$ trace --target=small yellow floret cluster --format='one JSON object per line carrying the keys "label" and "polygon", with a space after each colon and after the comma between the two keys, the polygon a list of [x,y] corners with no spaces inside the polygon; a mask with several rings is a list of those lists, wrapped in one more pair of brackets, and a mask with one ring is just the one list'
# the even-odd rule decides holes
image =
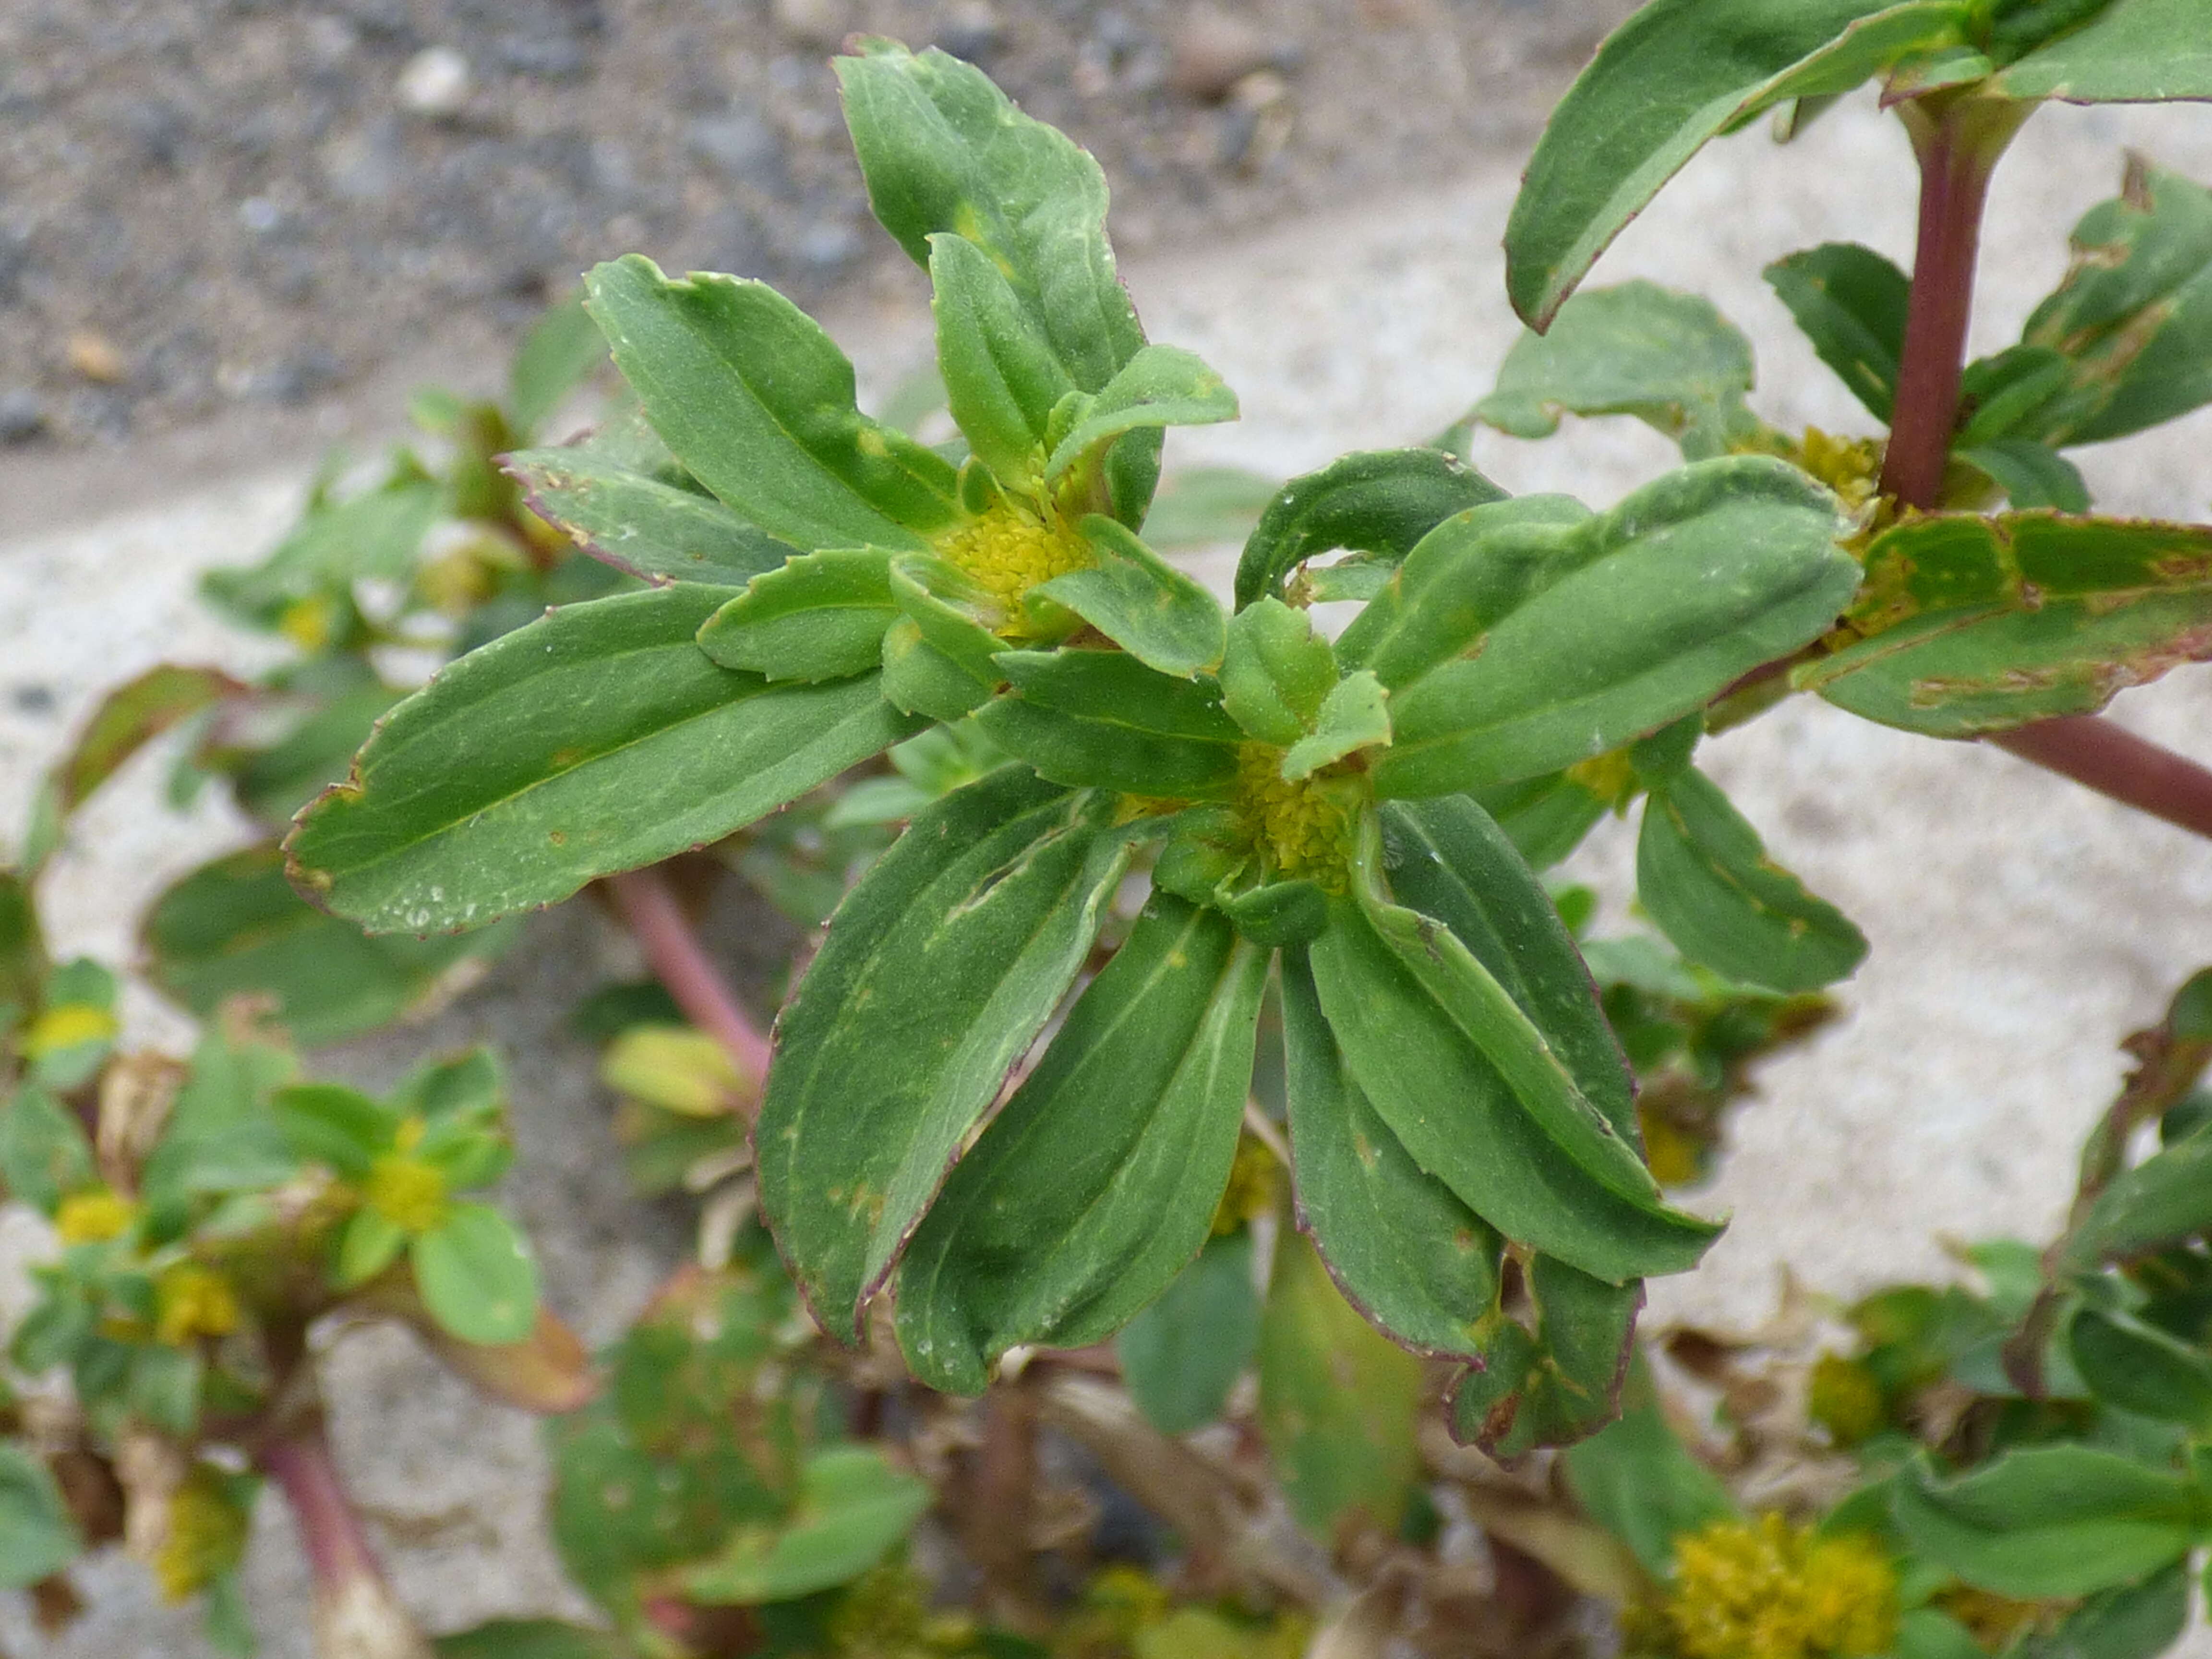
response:
{"label": "small yellow floret cluster", "polygon": [[105,1243],[121,1236],[132,1224],[136,1217],[136,1206],[110,1188],[101,1187],[69,1195],[59,1203],[54,1223],[62,1243],[66,1245]]}
{"label": "small yellow floret cluster", "polygon": [[975,1649],[977,1632],[974,1620],[962,1612],[933,1609],[928,1603],[927,1583],[903,1564],[886,1563],[862,1576],[846,1590],[830,1621],[830,1651],[839,1659],[932,1659],[937,1656],[968,1653]]}
{"label": "small yellow floret cluster", "polygon": [[447,1211],[447,1184],[443,1172],[433,1164],[411,1154],[423,1131],[419,1119],[404,1123],[396,1140],[397,1150],[374,1160],[362,1193],[368,1206],[412,1236],[432,1231],[442,1222]]}
{"label": "small yellow floret cluster", "polygon": [[1865,507],[1877,494],[1881,461],[1881,449],[1873,440],[1841,438],[1808,426],[1804,433],[1798,459],[1804,471],[1835,491],[1854,514]]}
{"label": "small yellow floret cluster", "polygon": [[1276,1209],[1283,1172],[1273,1153],[1256,1137],[1247,1133],[1239,1139],[1229,1180],[1211,1227],[1212,1236],[1224,1236]]}
{"label": "small yellow floret cluster", "polygon": [[167,1532],[155,1555],[153,1568],[165,1599],[173,1603],[184,1601],[239,1565],[246,1540],[249,1517],[225,1496],[220,1475],[203,1465],[192,1472],[169,1500]]}
{"label": "small yellow floret cluster", "polygon": [[165,1270],[156,1280],[155,1335],[160,1343],[180,1347],[200,1337],[220,1337],[237,1329],[242,1315],[237,1296],[228,1280],[215,1271],[188,1262]]}
{"label": "small yellow floret cluster", "polygon": [[1848,1448],[1868,1438],[1884,1426],[1886,1407],[1880,1384],[1863,1364],[1834,1353],[1823,1353],[1814,1366],[1808,1386],[1808,1409],[1812,1420],[1826,1429],[1836,1446]]}
{"label": "small yellow floret cluster", "polygon": [[1856,1537],[1818,1538],[1810,1528],[1794,1528],[1778,1515],[1768,1514],[1752,1522],[1717,1522],[1678,1543],[1674,1589],[1658,1614],[1675,1651],[1685,1659],[1855,1659],[1888,1652],[1895,1636],[1898,1615],[1896,1571],[1873,1540]]}
{"label": "small yellow floret cluster", "polygon": [[1253,840],[1281,878],[1311,879],[1331,891],[1342,891],[1346,885],[1352,825],[1342,806],[1322,781],[1312,777],[1291,782],[1280,777],[1283,750],[1268,744],[1245,744],[1239,754],[1237,807]]}
{"label": "small yellow floret cluster", "polygon": [[[1087,567],[1093,562],[1088,544],[1057,517],[1042,518],[1017,504],[1002,501],[947,536],[939,546],[942,555],[990,592],[1006,611],[1017,614],[1022,599],[1030,589],[1054,578]],[[1013,635],[1021,626],[1018,613],[1001,632]]]}

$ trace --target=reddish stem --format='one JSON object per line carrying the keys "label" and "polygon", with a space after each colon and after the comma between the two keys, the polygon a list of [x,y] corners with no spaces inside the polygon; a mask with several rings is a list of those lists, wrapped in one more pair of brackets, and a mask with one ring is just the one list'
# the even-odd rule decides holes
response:
{"label": "reddish stem", "polygon": [[[769,1069],[772,1048],[729,988],[698,939],[665,877],[658,868],[650,867],[608,878],[605,884],[623,921],[642,948],[653,971],[688,1018],[721,1043],[743,1076],[756,1088]],[[755,1104],[748,1100],[744,1115],[751,1115]]]}
{"label": "reddish stem", "polygon": [[2212,837],[2212,771],[2094,715],[2040,721],[1988,739],[1996,745],[2131,806],[2199,835]]}
{"label": "reddish stem", "polygon": [[359,1515],[344,1490],[320,1415],[313,1414],[289,1428],[283,1437],[265,1443],[257,1454],[260,1468],[281,1489],[295,1516],[319,1595],[343,1592],[362,1579],[382,1580],[382,1571]]}

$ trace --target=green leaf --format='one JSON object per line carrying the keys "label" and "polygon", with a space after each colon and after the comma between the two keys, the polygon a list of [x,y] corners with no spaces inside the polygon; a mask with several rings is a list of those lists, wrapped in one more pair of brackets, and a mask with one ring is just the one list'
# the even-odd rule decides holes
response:
{"label": "green leaf", "polygon": [[142,1184],[149,1206],[157,1206],[194,1194],[249,1192],[277,1186],[296,1173],[297,1164],[278,1118],[268,1107],[271,1092],[292,1079],[298,1066],[288,1050],[252,1041],[234,1045],[217,1030],[202,1037],[160,1140],[146,1161]]}
{"label": "green leaf", "polygon": [[1417,912],[1444,923],[1525,1012],[1571,1074],[1583,1097],[1622,1137],[1634,1146],[1639,1135],[1630,1072],[1582,959],[1551,899],[1496,823],[1465,798],[1449,797],[1417,803],[1391,803],[1381,813],[1384,867],[1395,897]]}
{"label": "green leaf", "polygon": [[435,1638],[432,1645],[439,1659],[629,1659],[629,1647],[611,1633],[550,1620],[495,1620],[465,1631]]}
{"label": "green leaf", "polygon": [[1899,1616],[1893,1652],[1895,1659],[1986,1659],[1987,1651],[1966,1626],[1948,1614],[1927,1607],[1905,1610]]}
{"label": "green leaf", "polygon": [[2025,438],[2004,438],[1954,451],[1955,458],[1981,471],[2003,491],[2010,506],[2018,510],[2048,507],[2074,514],[2087,514],[2092,503],[2086,483],[2073,464],[2042,443]]}
{"label": "green leaf", "polygon": [[2137,1584],[2124,1585],[2097,1594],[2068,1613],[2055,1630],[2031,1632],[2015,1651],[2016,1659],[2155,1659],[2172,1651],[2189,1622],[2191,1596],[2186,1562],[2178,1562]]}
{"label": "green leaf", "polygon": [[2087,1214],[2070,1231],[2067,1266],[2080,1269],[2106,1260],[2126,1260],[2212,1229],[2212,1136],[2199,1133],[2161,1151],[2114,1179],[2095,1200]]}
{"label": "green leaf", "polygon": [[1057,781],[1171,799],[1222,799],[1233,791],[1242,732],[1222,709],[1218,691],[1210,684],[1164,676],[1121,652],[1070,650],[1048,653],[1004,652],[995,660],[1013,691],[980,709],[976,724],[990,740]]}
{"label": "green leaf", "polygon": [[1829,243],[1791,255],[1768,265],[1762,273],[1813,345],[1820,360],[1835,372],[1861,404],[1881,422],[1889,422],[1902,356],[1911,279],[1886,257],[1856,243]]}
{"label": "green leaf", "polygon": [[2200,1434],[2212,1429],[2212,1360],[2199,1348],[2130,1316],[2086,1307],[2076,1312],[2068,1329],[2068,1349],[2083,1380],[2100,1398],[2118,1408],[2160,1421],[2179,1423]]}
{"label": "green leaf", "polygon": [[1572,1444],[1613,1420],[1632,1351],[1635,1321],[1644,1299],[1640,1280],[1613,1286],[1540,1254],[1530,1266],[1525,1283],[1534,1328],[1500,1311],[1486,1322],[1477,1366],[1462,1376],[1452,1401],[1453,1437],[1499,1457],[1511,1458],[1541,1447]]}
{"label": "green leaf", "polygon": [[63,1570],[82,1553],[83,1547],[64,1499],[45,1464],[17,1444],[0,1443],[0,1588],[20,1591]]}
{"label": "green leaf", "polygon": [[1959,1480],[1939,1482],[1923,1462],[1908,1465],[1896,1482],[1893,1501],[1895,1521],[1914,1547],[1972,1584],[2002,1595],[2028,1598],[2082,1596],[2154,1573],[2186,1554],[2197,1536],[2202,1501],[2184,1480],[2113,1452],[2080,1445],[2061,1444],[2017,1449]]}
{"label": "green leaf", "polygon": [[271,1096],[271,1109],[293,1154],[301,1159],[325,1164],[341,1176],[356,1181],[367,1176],[376,1157],[390,1150],[401,1118],[397,1111],[349,1087],[337,1084],[306,1083],[280,1088]]}
{"label": "green leaf", "polygon": [[1347,676],[1332,689],[1319,711],[1312,733],[1291,745],[1280,765],[1281,776],[1295,782],[1360,749],[1387,747],[1391,740],[1391,726],[1387,705],[1389,694],[1374,673],[1364,669]]}
{"label": "green leaf", "polygon": [[140,749],[190,716],[230,698],[246,695],[247,688],[219,670],[163,664],[149,669],[106,695],[79,734],[72,749],[54,772],[59,811],[71,813]]}
{"label": "green leaf", "polygon": [[1284,1230],[1262,1314],[1259,1346],[1260,1425],[1290,1510],[1310,1532],[1328,1540],[1362,1518],[1388,1535],[1396,1533],[1422,1474],[1414,1424],[1428,1403],[1420,1361],[1375,1333],[1336,1290],[1315,1250],[1301,1235]]}
{"label": "green leaf", "polygon": [[1342,1293],[1369,1321],[1399,1342],[1419,1352],[1468,1356],[1480,1352],[1480,1322],[1498,1301],[1502,1237],[1439,1181],[1424,1172],[1352,1079],[1325,1018],[1307,961],[1300,954],[1286,956],[1281,970],[1289,1127],[1296,1170],[1298,1217]]}
{"label": "green leaf", "polygon": [[884,633],[880,692],[892,708],[937,721],[955,722],[964,719],[991,696],[994,685],[933,642],[911,617],[903,617]]}
{"label": "green leaf", "polygon": [[1504,493],[1453,454],[1431,447],[1352,453],[1285,484],[1266,507],[1241,554],[1235,585],[1236,604],[1240,611],[1265,595],[1282,599],[1286,580],[1306,561],[1340,549],[1393,562],[1403,559],[1435,526],[1469,507],[1504,499]]}
{"label": "green leaf", "polygon": [[1314,631],[1309,615],[1265,595],[1239,611],[1227,623],[1224,655],[1219,673],[1224,708],[1244,731],[1261,741],[1286,749],[1311,732],[1323,705],[1339,683],[1339,669],[1328,642]]}
{"label": "green leaf", "polygon": [[1770,860],[1756,831],[1705,775],[1687,768],[1650,790],[1636,852],[1638,902],[1686,958],[1738,981],[1784,993],[1816,991],[1853,973],[1867,952],[1866,938],[1839,910],[1809,892],[1796,877]]}
{"label": "green leaf", "polygon": [[845,1584],[878,1564],[905,1535],[932,1503],[931,1487],[914,1475],[895,1469],[871,1446],[829,1447],[813,1453],[805,1464],[798,1510],[787,1522],[742,1525],[715,1558],[684,1573],[681,1583],[690,1597],[709,1604],[755,1604],[787,1600]]}
{"label": "green leaf", "polygon": [[2119,690],[2157,678],[2170,668],[2212,652],[2212,531],[2201,526],[2032,514],[1948,514],[1911,520],[1881,534],[1866,551],[1866,586],[1845,623],[1863,638],[1792,672],[1793,682],[1866,719],[1936,737],[1968,738],[2057,716],[2095,712]]}
{"label": "green leaf", "polygon": [[2003,96],[2022,99],[2051,98],[2077,103],[2212,100],[2212,32],[2197,0],[2112,0],[2092,21],[2029,53],[2000,74],[1990,88]]}
{"label": "green leaf", "polygon": [[36,1082],[21,1084],[0,1114],[0,1180],[4,1180],[7,1195],[52,1217],[64,1197],[96,1184],[99,1179],[92,1147],[80,1121],[46,1089]]}
{"label": "green leaf", "polygon": [[543,313],[526,334],[510,365],[507,413],[514,433],[524,438],[536,430],[591,372],[605,361],[606,347],[599,330],[585,309],[580,295],[573,295]]}
{"label": "green leaf", "polygon": [[846,900],[777,1027],[777,1054],[755,1137],[763,1207],[818,1318],[839,1335],[857,1329],[863,1303],[885,1279],[963,1142],[1079,969],[1127,859],[1126,837],[1110,829],[1111,801],[1057,789],[1018,768],[1005,768],[922,811]]}
{"label": "green leaf", "polygon": [[467,1342],[492,1346],[520,1342],[531,1334],[538,1314],[538,1275],[534,1260],[521,1233],[500,1211],[482,1203],[465,1202],[453,1205],[441,1224],[416,1239],[410,1253],[417,1285],[431,1315],[445,1330]]}
{"label": "green leaf", "polygon": [[690,581],[737,587],[779,566],[799,550],[758,529],[716,500],[620,465],[584,447],[523,450],[502,457],[502,467],[524,489],[530,508],[603,562],[651,582]]}
{"label": "green leaf", "polygon": [[1470,792],[1470,796],[1501,828],[1531,868],[1540,872],[1553,866],[1572,852],[1610,809],[1612,801],[1595,793],[1567,772],[1559,772],[1509,784],[1490,786]]}
{"label": "green leaf", "polygon": [[267,747],[243,755],[231,775],[233,793],[240,805],[271,829],[280,829],[322,790],[344,778],[354,754],[371,735],[377,721],[405,696],[372,678],[368,683],[349,687],[313,709]]}
{"label": "green leaf", "polygon": [[341,502],[315,504],[274,551],[257,567],[210,571],[203,580],[203,592],[213,605],[253,627],[274,627],[288,603],[366,579],[404,580],[411,575],[423,538],[443,509],[442,491],[416,473],[402,472],[383,485]]}
{"label": "green leaf", "polygon": [[1832,495],[1784,462],[1743,456],[1694,464],[1660,479],[1572,530],[1565,570],[1448,661],[1393,694],[1394,747],[1378,757],[1373,775],[1379,793],[1407,796],[1443,793],[1548,773],[1656,730],[1699,708],[1749,670],[1787,655],[1829,628],[1858,585],[1860,567],[1835,544],[1843,528]]}
{"label": "green leaf", "polygon": [[982,250],[1051,342],[1052,349],[1077,389],[1101,390],[1144,344],[1142,331],[1118,279],[1103,229],[1108,193],[1103,175],[1091,158],[1060,133],[1022,114],[981,71],[938,50],[913,54],[892,42],[870,39],[858,53],[835,59],[848,125],[876,216],[919,265],[929,266],[932,233],[952,232]]}
{"label": "green leaf", "polygon": [[829,682],[857,675],[879,665],[884,633],[900,614],[890,586],[890,556],[878,549],[826,550],[804,555],[753,579],[743,594],[731,600],[702,626],[696,637],[700,647],[721,667],[760,673],[770,681]]}
{"label": "green leaf", "polygon": [[1124,1383],[1145,1419],[1163,1433],[1180,1437],[1220,1418],[1232,1389],[1257,1350],[1261,1304],[1253,1279],[1253,1234],[1243,1228],[1211,1239],[1161,1295],[1131,1320],[1115,1341]]}
{"label": "green leaf", "polygon": [[704,273],[672,282],[641,255],[596,266],[586,277],[587,304],[656,430],[687,470],[750,523],[805,551],[827,547],[924,548],[927,533],[957,522],[952,467],[940,457],[859,413],[851,364],[813,321],[765,284]]}
{"label": "green leaf", "polygon": [[1587,526],[1593,515],[1582,504],[1563,495],[1530,495],[1474,507],[1446,520],[1429,532],[1395,569],[1389,572],[1337,642],[1337,659],[1348,666],[1371,668],[1385,685],[1396,690],[1466,651],[1505,616],[1553,583],[1574,572],[1588,557],[1586,540],[1573,533]]}
{"label": "green leaf", "polygon": [[1610,241],[1707,141],[1765,109],[1793,100],[1844,92],[1911,54],[1962,40],[1972,7],[1954,0],[1655,0],[1613,33],[1553,112],[1528,167],[1507,228],[1508,291],[1515,309],[1534,327],[1543,329]]}
{"label": "green leaf", "polygon": [[1043,476],[1046,483],[1054,483],[1122,434],[1137,429],[1217,423],[1237,418],[1237,400],[1218,375],[1194,354],[1178,348],[1155,344],[1141,347],[1095,396],[1070,430],[1054,445]]}
{"label": "green leaf", "polygon": [[1166,562],[1117,521],[1096,514],[1084,519],[1081,528],[1096,559],[1089,567],[1054,578],[1033,591],[1069,609],[1146,665],[1160,672],[1188,678],[1219,667],[1225,647],[1224,617],[1218,603],[1202,585]]}
{"label": "green leaf", "polygon": [[2071,233],[2072,262],[2065,280],[2031,315],[2023,332],[2024,346],[2056,355],[2058,388],[2023,419],[2023,434],[2055,445],[2109,441],[2160,423],[2212,400],[2212,191],[2176,173],[2131,156],[2119,196],[2090,209]]}
{"label": "green leaf", "polygon": [[1610,289],[1585,291],[1561,305],[1545,333],[1526,332],[1506,356],[1494,391],[1474,407],[1474,417],[1519,438],[1540,439],[1556,432],[1562,415],[1633,415],[1680,445],[1686,458],[1702,459],[1726,453],[1731,439],[1757,426],[1744,401],[1755,380],[1750,343],[1708,301],[1639,280]]}
{"label": "green leaf", "polygon": [[335,1271],[337,1286],[342,1290],[351,1290],[375,1277],[395,1261],[408,1244],[408,1235],[398,1224],[374,1209],[364,1208],[356,1212],[347,1222],[339,1240]]}
{"label": "green leaf", "polygon": [[375,938],[304,902],[285,878],[282,850],[273,842],[242,849],[194,871],[161,895],[142,924],[148,975],[161,991],[205,1019],[228,998],[242,994],[274,998],[276,1016],[295,1041],[311,1046],[343,1040],[392,1022],[432,994],[441,977],[465,960],[494,957],[514,942],[509,925],[459,939]]}
{"label": "green leaf", "polygon": [[1665,1207],[1634,1149],[1583,1095],[1557,1054],[1487,969],[1440,923],[1370,897],[1357,904],[1341,901],[1310,957],[1322,1005],[1354,1080],[1419,1165],[1444,1182],[1470,1209],[1509,1237],[1615,1283],[1693,1266],[1718,1229]]}
{"label": "green leaf", "polygon": [[568,896],[593,877],[656,861],[732,832],[915,731],[915,723],[883,702],[872,676],[824,685],[778,685],[716,667],[692,642],[698,626],[732,594],[687,584],[562,609],[460,659],[392,712],[356,761],[353,780],[326,794],[303,816],[287,844],[294,881],[332,910],[378,932],[466,928]]}
{"label": "green leaf", "polygon": [[1006,276],[978,245],[957,234],[939,231],[927,237],[939,362],[951,416],[975,453],[1005,486],[1017,486],[1042,473],[1052,411],[1076,386],[1039,318],[1023,303]]}
{"label": "green leaf", "polygon": [[1639,1365],[1631,1372],[1623,1413],[1617,1420],[1565,1451],[1565,1461],[1571,1491],[1589,1516],[1626,1545],[1655,1581],[1664,1582],[1673,1572],[1675,1538],[1735,1516],[1738,1509],[1718,1477],[1695,1459],[1668,1425],[1647,1371]]}
{"label": "green leaf", "polygon": [[957,1164],[908,1249],[897,1283],[898,1336],[913,1370],[926,1384],[951,1392],[981,1393],[998,1358],[1018,1343],[1076,1347],[1106,1338],[1163,1291],[1201,1249],[1228,1182],[1251,1077],[1267,954],[1241,941],[1222,914],[1156,892],[1119,951],[1079,999],[1030,1077]]}

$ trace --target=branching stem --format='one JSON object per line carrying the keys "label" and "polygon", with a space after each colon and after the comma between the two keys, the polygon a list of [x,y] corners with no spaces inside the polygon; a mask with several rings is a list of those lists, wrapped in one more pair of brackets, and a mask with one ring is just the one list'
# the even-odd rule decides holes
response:
{"label": "branching stem", "polygon": [[[605,884],[625,924],[641,946],[656,975],[690,1021],[720,1042],[740,1072],[756,1089],[769,1070],[772,1048],[732,992],[702,944],[662,871],[650,867],[610,877]],[[757,1099],[748,1099],[744,1109],[749,1118],[757,1109]]]}

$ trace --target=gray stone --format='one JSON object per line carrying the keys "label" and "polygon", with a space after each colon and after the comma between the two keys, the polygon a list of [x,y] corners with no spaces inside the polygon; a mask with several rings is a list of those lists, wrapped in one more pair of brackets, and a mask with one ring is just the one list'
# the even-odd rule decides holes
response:
{"label": "gray stone", "polygon": [[15,388],[0,392],[0,444],[16,445],[28,442],[46,434],[49,424],[46,405],[37,392],[27,388]]}

